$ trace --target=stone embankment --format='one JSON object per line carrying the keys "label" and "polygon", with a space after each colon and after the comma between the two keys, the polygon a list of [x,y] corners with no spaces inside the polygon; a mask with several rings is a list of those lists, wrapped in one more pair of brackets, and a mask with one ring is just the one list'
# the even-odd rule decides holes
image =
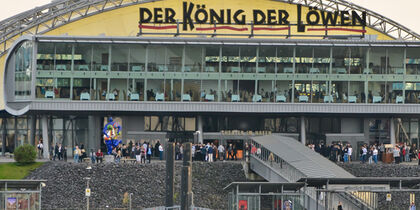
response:
{"label": "stone embankment", "polygon": [[[48,162],[30,174],[26,179],[47,179],[46,186],[42,191],[42,209],[56,209],[60,208],[75,209],[81,209],[86,208],[86,200],[84,192],[86,187],[86,181],[85,177],[91,177],[90,186],[92,193],[90,200],[90,205],[91,209],[108,208],[121,208],[128,207],[128,193],[132,193],[132,203],[133,209],[141,209],[145,207],[152,207],[164,205],[165,183],[165,162],[156,162],[149,164],[117,164],[111,163],[105,164],[94,164],[91,170],[87,170],[87,164],[81,163]],[[227,209],[227,192],[223,191],[223,188],[233,181],[246,181],[242,165],[238,162],[217,162],[213,163],[193,162],[193,177],[192,181],[195,206],[216,209]],[[180,204],[180,182],[181,162],[176,162],[175,190],[176,204]]]}

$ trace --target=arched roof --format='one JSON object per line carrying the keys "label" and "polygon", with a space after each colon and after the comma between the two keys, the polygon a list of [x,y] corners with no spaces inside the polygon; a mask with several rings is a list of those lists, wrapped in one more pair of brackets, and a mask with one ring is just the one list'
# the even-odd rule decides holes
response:
{"label": "arched roof", "polygon": [[[0,22],[0,56],[4,55],[12,44],[20,35],[29,34],[43,34],[47,32],[71,22],[91,16],[100,13],[124,7],[154,1],[152,0],[58,0],[43,6],[32,9],[4,20]],[[276,0],[276,1],[294,4],[301,4],[305,6],[316,7],[322,10],[329,11],[346,10],[363,11],[367,11],[367,26],[392,37],[399,40],[420,40],[420,35],[403,26],[392,20],[372,11],[344,0]]]}

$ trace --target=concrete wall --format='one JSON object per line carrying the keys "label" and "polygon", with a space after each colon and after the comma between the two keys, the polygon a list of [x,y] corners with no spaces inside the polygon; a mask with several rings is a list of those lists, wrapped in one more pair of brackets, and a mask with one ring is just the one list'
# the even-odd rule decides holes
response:
{"label": "concrete wall", "polygon": [[363,119],[357,118],[342,118],[341,121],[341,133],[363,133]]}

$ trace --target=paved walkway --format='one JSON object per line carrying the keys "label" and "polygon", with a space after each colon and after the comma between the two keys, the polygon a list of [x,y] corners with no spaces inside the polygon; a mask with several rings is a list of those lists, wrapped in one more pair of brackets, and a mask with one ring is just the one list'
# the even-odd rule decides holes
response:
{"label": "paved walkway", "polygon": [[[14,162],[16,161],[12,158],[8,157],[0,156],[0,163],[3,163]],[[36,162],[46,162],[50,160],[47,159],[36,159]]]}

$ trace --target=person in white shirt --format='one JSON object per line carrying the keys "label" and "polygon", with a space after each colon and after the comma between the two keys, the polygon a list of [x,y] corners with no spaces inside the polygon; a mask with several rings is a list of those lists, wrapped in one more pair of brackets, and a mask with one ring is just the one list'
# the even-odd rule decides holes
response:
{"label": "person in white shirt", "polygon": [[38,158],[41,159],[43,154],[43,145],[42,140],[40,140],[37,146],[38,152]]}
{"label": "person in white shirt", "polygon": [[350,146],[349,144],[348,151],[348,162],[351,162],[352,150],[351,144]]}
{"label": "person in white shirt", "polygon": [[218,147],[219,160],[220,158],[221,156],[221,158],[224,162],[225,158],[225,149],[223,145],[221,143]]}
{"label": "person in white shirt", "polygon": [[376,165],[377,163],[377,159],[378,151],[375,146],[374,148],[373,146],[373,152],[372,153],[373,157],[373,161],[374,161]]}
{"label": "person in white shirt", "polygon": [[363,146],[362,149],[362,163],[365,163],[366,162],[367,150],[366,146]]}
{"label": "person in white shirt", "polygon": [[161,145],[159,145],[159,156],[160,160],[163,160],[163,146]]}

